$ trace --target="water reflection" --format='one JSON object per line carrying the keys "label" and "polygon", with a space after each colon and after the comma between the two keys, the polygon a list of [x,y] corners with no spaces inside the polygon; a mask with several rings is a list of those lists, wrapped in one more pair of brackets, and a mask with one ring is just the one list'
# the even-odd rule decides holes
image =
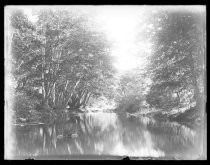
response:
{"label": "water reflection", "polygon": [[202,134],[199,130],[190,128],[181,124],[173,122],[162,122],[146,117],[135,117],[133,116],[129,117],[123,114],[108,113],[104,113],[90,113],[75,115],[69,114],[68,118],[49,125],[46,124],[42,125],[31,125],[19,127],[16,128],[16,150],[14,154],[17,156],[33,157],[41,155],[94,155],[123,155],[143,157],[166,157],[170,158],[174,157],[182,159],[196,159],[202,151],[202,142],[200,136]]}

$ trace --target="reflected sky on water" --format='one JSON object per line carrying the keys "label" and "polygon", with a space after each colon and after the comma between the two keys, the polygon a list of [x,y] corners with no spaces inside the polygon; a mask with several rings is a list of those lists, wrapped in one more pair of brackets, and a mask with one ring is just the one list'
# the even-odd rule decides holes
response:
{"label": "reflected sky on water", "polygon": [[140,117],[128,116],[125,114],[107,113],[99,112],[97,113],[86,113],[75,115],[69,114],[65,121],[64,119],[52,124],[18,126],[15,128],[16,140],[14,154],[15,158],[30,157],[36,158],[38,156],[51,156],[55,155],[57,156],[80,155],[106,155],[123,156],[146,157],[153,157],[158,158],[162,157],[172,159],[170,158],[185,159],[198,159],[202,153],[203,148],[202,143],[202,129],[191,127],[175,122],[157,121],[147,117]]}

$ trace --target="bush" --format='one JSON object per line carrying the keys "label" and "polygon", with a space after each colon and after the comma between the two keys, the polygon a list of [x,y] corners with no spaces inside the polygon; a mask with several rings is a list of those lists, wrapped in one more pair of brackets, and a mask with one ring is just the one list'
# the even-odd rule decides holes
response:
{"label": "bush", "polygon": [[121,98],[118,104],[118,107],[119,111],[125,111],[131,113],[133,113],[139,110],[141,106],[142,100],[138,95],[128,95],[128,96]]}
{"label": "bush", "polygon": [[15,112],[16,119],[20,118],[29,119],[31,115],[31,112],[35,110],[34,109],[37,103],[36,101],[29,98],[26,94],[22,93],[18,93],[15,97],[14,100],[14,104],[13,109]]}

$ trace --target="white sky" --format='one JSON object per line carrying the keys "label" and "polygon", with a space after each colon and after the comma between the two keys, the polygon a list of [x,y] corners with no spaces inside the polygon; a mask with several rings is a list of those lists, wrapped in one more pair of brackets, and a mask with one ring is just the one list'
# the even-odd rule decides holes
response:
{"label": "white sky", "polygon": [[[135,7],[127,6],[123,7],[119,6],[121,7],[104,7],[104,9],[100,11],[96,19],[104,25],[104,29],[107,33],[108,37],[112,42],[114,45],[112,51],[112,55],[116,57],[117,59],[116,63],[112,64],[119,70],[117,71],[122,72],[127,71],[136,67],[142,67],[145,62],[143,57],[142,56],[144,51],[146,51],[146,53],[150,53],[150,46],[149,44],[142,41],[142,42],[137,43],[135,42],[138,32],[143,26],[142,27],[138,26],[142,23],[140,19],[144,16],[144,12],[143,7]],[[141,38],[139,38],[139,41],[141,41]],[[142,54],[139,53],[141,50]]]}

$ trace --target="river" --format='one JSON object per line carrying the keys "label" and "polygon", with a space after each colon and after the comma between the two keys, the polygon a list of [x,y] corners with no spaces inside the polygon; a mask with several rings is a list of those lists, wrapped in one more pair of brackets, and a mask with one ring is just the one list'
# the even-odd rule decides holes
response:
{"label": "river", "polygon": [[20,159],[30,158],[41,159],[53,158],[56,159],[70,159],[74,156],[80,156],[77,158],[87,158],[92,155],[98,157],[107,155],[114,156],[129,156],[135,158],[141,158],[174,159],[197,159],[201,156],[203,149],[203,136],[202,129],[197,126],[182,124],[175,122],[163,121],[159,121],[146,117],[139,117],[129,116],[124,113],[119,114],[99,112],[95,113],[81,113],[76,115],[70,114],[66,117],[66,120],[61,120],[51,124],[26,125],[24,126],[15,126],[15,141],[13,154],[15,158]]}

